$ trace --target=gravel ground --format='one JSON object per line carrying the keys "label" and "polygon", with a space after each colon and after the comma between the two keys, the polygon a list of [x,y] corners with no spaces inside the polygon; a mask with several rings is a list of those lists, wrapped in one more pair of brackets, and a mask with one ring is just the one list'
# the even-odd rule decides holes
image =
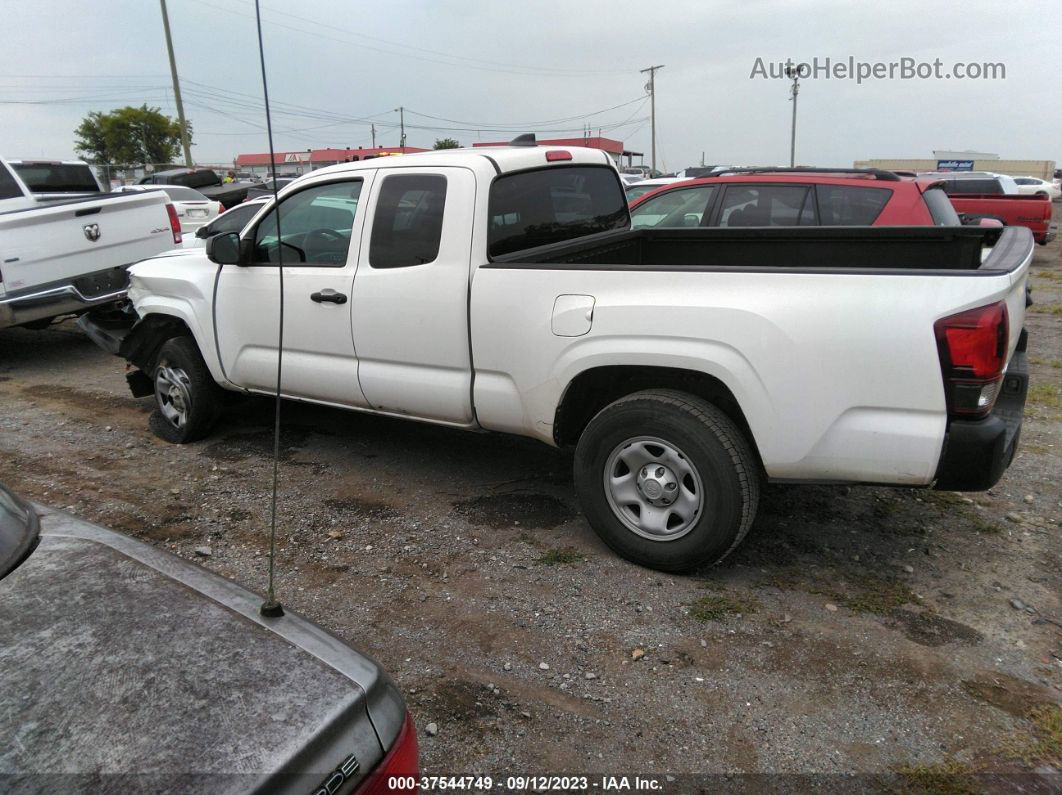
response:
{"label": "gravel ground", "polygon": [[[377,657],[403,689],[419,725],[423,772],[435,774],[650,773],[881,773],[901,770],[915,784],[974,773],[1047,772],[1058,766],[1062,645],[1062,484],[1062,260],[1058,242],[1036,250],[1034,308],[1028,319],[1034,382],[1018,458],[995,490],[977,494],[856,487],[768,487],[749,540],[725,564],[690,576],[666,576],[620,561],[598,541],[578,512],[570,480],[570,455],[518,438],[467,433],[297,404],[285,404],[277,570],[281,601]],[[266,579],[272,404],[255,399],[227,413],[212,439],[184,447],[166,445],[146,428],[151,402],[127,395],[121,361],[101,353],[68,322],[44,331],[0,331],[0,479],[27,496],[170,549],[261,592]]]}

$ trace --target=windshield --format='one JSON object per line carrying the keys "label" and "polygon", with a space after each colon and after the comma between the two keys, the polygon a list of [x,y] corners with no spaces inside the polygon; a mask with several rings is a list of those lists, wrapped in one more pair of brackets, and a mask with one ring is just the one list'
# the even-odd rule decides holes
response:
{"label": "windshield", "polygon": [[525,171],[498,177],[490,187],[488,253],[492,258],[516,251],[564,241],[596,233],[627,228],[629,224],[629,213],[618,175],[609,166],[564,166]]}
{"label": "windshield", "polygon": [[634,184],[626,188],[626,195],[628,202],[631,202],[645,194],[662,187],[660,184]]}
{"label": "windshield", "polygon": [[15,496],[0,484],[0,580],[20,564],[35,546],[39,536],[39,524],[37,516],[33,508]]}
{"label": "windshield", "polygon": [[929,210],[935,226],[961,226],[961,220],[944,190],[940,187],[933,187],[926,190],[923,194],[923,198]]}

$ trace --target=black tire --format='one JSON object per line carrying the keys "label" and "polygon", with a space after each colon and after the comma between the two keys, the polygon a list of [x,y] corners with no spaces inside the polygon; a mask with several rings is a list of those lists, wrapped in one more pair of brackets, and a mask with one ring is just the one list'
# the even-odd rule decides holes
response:
{"label": "black tire", "polygon": [[[751,527],[758,505],[761,478],[759,466],[749,443],[739,428],[717,407],[690,394],[671,390],[648,390],[622,397],[599,412],[585,428],[577,445],[574,463],[574,481],[585,515],[598,536],[619,555],[639,565],[668,572],[687,571],[718,562],[737,547]],[[626,511],[615,504],[605,483],[606,471],[615,470],[617,451],[629,449],[626,443],[643,437],[662,440],[679,452],[680,465],[689,466],[702,496],[699,510],[691,511],[680,536],[664,540],[646,537],[633,530],[621,516]],[[653,441],[641,441],[648,451],[655,449]]]}
{"label": "black tire", "polygon": [[[213,379],[193,339],[187,336],[173,337],[162,345],[151,375],[155,390],[156,407],[149,419],[150,429],[160,438],[170,443],[183,444],[199,440],[207,436],[219,417],[224,400],[224,392]],[[179,397],[172,390],[166,391],[160,381],[160,373],[165,367],[167,375],[174,384],[173,374],[180,373]],[[181,400],[181,412],[175,409],[174,398]],[[184,416],[174,418],[175,412]]]}

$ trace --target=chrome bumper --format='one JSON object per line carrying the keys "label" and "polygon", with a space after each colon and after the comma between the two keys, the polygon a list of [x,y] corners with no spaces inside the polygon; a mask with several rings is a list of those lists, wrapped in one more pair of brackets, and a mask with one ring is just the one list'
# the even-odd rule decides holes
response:
{"label": "chrome bumper", "polygon": [[90,297],[85,296],[77,287],[71,284],[52,288],[33,293],[24,293],[0,298],[0,329],[58,316],[83,312],[91,308],[121,300],[126,297],[127,288]]}

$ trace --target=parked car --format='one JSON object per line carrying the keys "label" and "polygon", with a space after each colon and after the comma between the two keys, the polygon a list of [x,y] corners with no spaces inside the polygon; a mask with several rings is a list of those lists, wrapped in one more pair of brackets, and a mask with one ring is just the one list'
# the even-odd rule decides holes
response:
{"label": "parked car", "polygon": [[1019,193],[1027,195],[1046,195],[1052,200],[1058,200],[1062,195],[1062,189],[1054,182],[1032,177],[1015,177],[1014,179]]}
{"label": "parked car", "polygon": [[[272,197],[274,193],[274,179],[268,178],[251,187],[248,191],[246,200],[256,199],[266,197]],[[277,192],[296,180],[298,176],[288,176],[282,177],[278,176],[275,182]]]}
{"label": "parked car", "polygon": [[918,172],[917,176],[921,178],[932,178],[944,181],[947,193],[955,195],[962,194],[999,194],[1016,195],[1020,193],[1016,182],[1012,177],[992,172]]}
{"label": "parked car", "polygon": [[175,207],[181,226],[183,236],[190,237],[201,227],[216,218],[224,209],[218,201],[209,199],[197,190],[177,185],[136,185],[116,188],[116,192],[133,192],[149,190],[160,190],[166,194]]}
{"label": "parked car", "polygon": [[589,523],[604,541],[632,562],[676,572],[719,560],[735,548],[753,523],[761,482],[856,482],[976,490],[992,487],[1014,457],[1028,382],[1023,321],[1032,242],[1027,229],[1004,228],[990,256],[981,263],[984,230],[970,227],[880,228],[632,229],[622,182],[600,150],[518,146],[421,153],[327,167],[304,177],[242,231],[212,236],[203,251],[146,261],[132,268],[132,328],[105,328],[84,317],[80,323],[92,338],[136,367],[128,379],[135,396],[155,395],[154,431],[169,442],[183,443],[206,437],[219,417],[226,391],[269,394],[275,391],[279,261],[301,265],[285,269],[284,396],[462,429],[503,431],[574,449],[575,485]]}
{"label": "parked car", "polygon": [[643,180],[632,183],[626,186],[625,191],[628,202],[632,202],[642,196],[663,186],[685,181],[685,179],[680,177],[660,177],[656,178]]}
{"label": "parked car", "polygon": [[205,247],[207,239],[214,235],[227,232],[240,232],[271,198],[271,196],[247,200],[233,208],[222,213],[206,225],[199,227],[191,237],[185,237],[183,244],[184,248],[201,248]]}
{"label": "parked car", "polygon": [[[1043,246],[1055,238],[1057,230],[1052,221],[1052,204],[1049,196],[1040,194],[1026,195],[1005,192],[998,179],[959,178],[943,180],[943,186],[957,212],[969,219],[987,218],[996,220],[1007,226],[1023,226],[1030,229],[1036,242]],[[918,180],[939,180],[936,176],[930,177],[923,175]]]}
{"label": "parked car", "polygon": [[251,184],[234,182],[226,183],[211,169],[197,168],[193,169],[177,168],[157,172],[147,175],[138,182],[142,185],[176,185],[195,189],[208,198],[219,201],[224,208],[228,209],[243,201],[246,197]]}
{"label": "parked car", "polygon": [[181,233],[176,211],[163,194],[101,194],[41,202],[5,162],[0,160],[0,281],[0,329],[20,325],[42,327],[61,315],[81,313],[100,305],[110,305],[124,297],[128,279],[125,268],[137,260],[156,255],[181,243]]}
{"label": "parked car", "polygon": [[156,547],[59,512],[33,507],[0,485],[0,682],[0,736],[10,739],[0,747],[0,770],[12,791],[57,791],[54,785],[19,787],[62,778],[61,791],[127,791],[123,778],[138,792],[389,793],[388,778],[419,775],[415,726],[396,687],[377,663],[293,612],[267,619],[258,613],[262,598],[234,583]]}
{"label": "parked car", "polygon": [[104,190],[91,166],[84,161],[38,160],[9,160],[8,163],[38,200],[60,200],[101,194]]}
{"label": "parked car", "polygon": [[699,178],[658,188],[631,202],[632,228],[699,227],[836,226],[958,226],[961,222],[938,181],[919,182],[902,180],[889,172],[875,170],[831,169],[796,169],[733,170],[720,176]]}

